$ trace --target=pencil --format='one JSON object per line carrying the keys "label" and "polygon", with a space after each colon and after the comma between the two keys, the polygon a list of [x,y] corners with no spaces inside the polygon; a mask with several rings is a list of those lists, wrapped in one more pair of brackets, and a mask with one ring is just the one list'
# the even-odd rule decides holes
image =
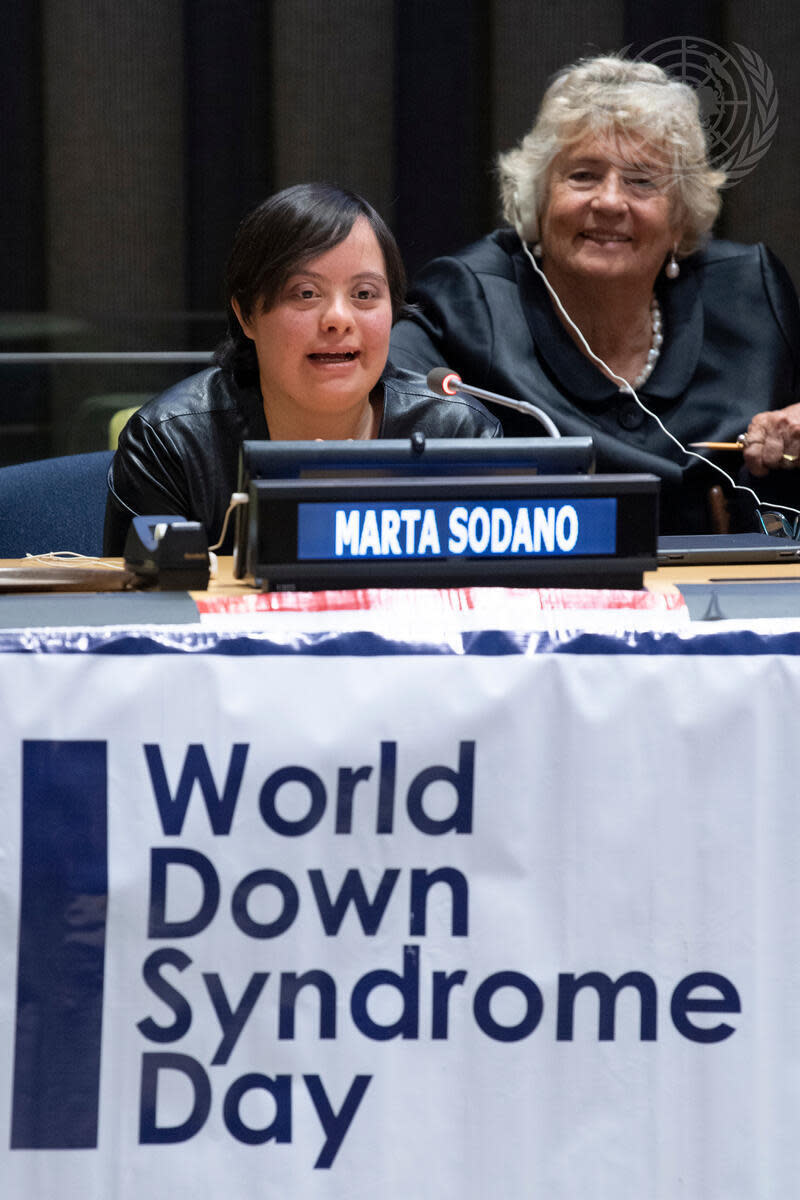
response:
{"label": "pencil", "polygon": [[717,442],[710,441],[706,442],[689,443],[690,448],[701,448],[714,450],[741,451],[744,449],[744,445],[741,441],[733,442]]}

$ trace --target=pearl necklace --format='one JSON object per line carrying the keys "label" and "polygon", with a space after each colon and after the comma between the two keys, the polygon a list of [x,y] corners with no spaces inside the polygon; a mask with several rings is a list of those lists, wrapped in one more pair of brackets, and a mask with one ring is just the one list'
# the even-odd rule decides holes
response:
{"label": "pearl necklace", "polygon": [[[653,371],[660,356],[663,339],[663,325],[661,309],[654,294],[650,304],[651,332],[651,344],[646,361],[642,369],[630,385],[634,390],[638,390],[649,378]],[[619,391],[624,392],[629,390],[624,386],[620,386]]]}

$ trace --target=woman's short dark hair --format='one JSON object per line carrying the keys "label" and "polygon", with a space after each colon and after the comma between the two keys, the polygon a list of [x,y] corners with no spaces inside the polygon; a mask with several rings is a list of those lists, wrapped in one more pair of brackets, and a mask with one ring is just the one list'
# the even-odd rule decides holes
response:
{"label": "woman's short dark hair", "polygon": [[231,306],[231,298],[236,300],[244,317],[248,318],[256,309],[267,311],[275,304],[288,277],[303,264],[333,248],[346,239],[358,217],[366,218],[373,230],[384,258],[394,320],[403,311],[406,282],[405,272],[397,243],[387,225],[371,205],[359,195],[328,184],[308,183],[289,187],[269,197],[246,215],[236,232],[225,275],[228,333],[214,355],[218,365],[233,371],[239,383],[251,382],[258,379],[258,366],[254,344],[244,332]]}

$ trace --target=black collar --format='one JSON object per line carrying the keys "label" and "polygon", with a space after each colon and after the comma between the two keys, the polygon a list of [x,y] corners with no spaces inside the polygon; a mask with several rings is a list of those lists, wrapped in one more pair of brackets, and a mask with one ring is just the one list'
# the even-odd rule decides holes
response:
{"label": "black collar", "polygon": [[[517,250],[513,256],[514,269],[522,305],[537,353],[547,372],[559,388],[585,407],[602,408],[617,404],[621,395],[617,385],[606,377],[577,347],[563,325],[543,281],[536,273],[522,250]],[[678,398],[686,391],[697,367],[703,340],[703,312],[698,283],[690,258],[681,262],[681,276],[673,281],[660,276],[655,290],[663,313],[664,341],[661,355],[652,374],[642,389],[642,396],[665,402],[664,407]]]}

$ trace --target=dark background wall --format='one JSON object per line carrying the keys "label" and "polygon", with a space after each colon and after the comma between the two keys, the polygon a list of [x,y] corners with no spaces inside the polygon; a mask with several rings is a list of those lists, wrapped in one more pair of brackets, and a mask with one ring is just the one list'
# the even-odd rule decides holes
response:
{"label": "dark background wall", "polygon": [[[0,138],[4,183],[0,193],[2,260],[0,275],[0,349],[85,348],[106,349],[211,348],[219,333],[220,279],[234,228],[244,211],[272,190],[303,179],[329,179],[363,192],[393,225],[411,273],[428,258],[478,237],[498,220],[492,162],[528,130],[547,79],[555,70],[583,55],[630,46],[635,53],[663,39],[704,39],[732,52],[742,46],[772,74],[761,85],[778,93],[778,127],[769,149],[749,174],[726,192],[720,232],[740,240],[767,240],[800,284],[800,247],[793,231],[800,206],[800,7],[792,0],[707,0],[693,5],[681,0],[284,0],[7,0],[2,5]],[[51,453],[66,445],[78,397],[97,390],[155,390],[165,382],[162,370],[125,369],[46,380],[0,367],[0,427],[28,417],[48,428]]]}

